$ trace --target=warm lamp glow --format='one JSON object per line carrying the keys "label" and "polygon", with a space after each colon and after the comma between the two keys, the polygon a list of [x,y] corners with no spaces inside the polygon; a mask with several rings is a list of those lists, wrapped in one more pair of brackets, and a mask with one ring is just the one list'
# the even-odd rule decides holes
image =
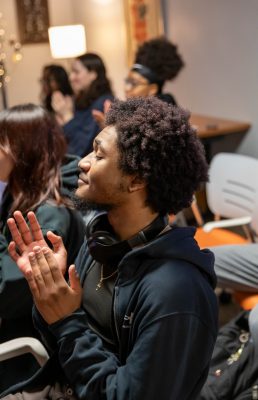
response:
{"label": "warm lamp glow", "polygon": [[83,25],[67,25],[61,26],[52,27],[48,29],[51,53],[53,58],[65,58],[76,57],[86,52],[86,41],[85,30]]}

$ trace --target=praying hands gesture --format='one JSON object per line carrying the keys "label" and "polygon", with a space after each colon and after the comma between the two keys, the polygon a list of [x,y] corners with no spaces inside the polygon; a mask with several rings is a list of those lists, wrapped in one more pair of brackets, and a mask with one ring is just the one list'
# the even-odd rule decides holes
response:
{"label": "praying hands gesture", "polygon": [[61,237],[60,237],[49,231],[47,236],[53,247],[53,251],[49,248],[43,236],[40,226],[34,213],[29,211],[28,217],[30,229],[20,211],[14,211],[14,218],[8,219],[8,224],[13,240],[9,246],[9,253],[25,277],[29,285],[36,306],[38,310],[47,323],[51,324],[69,315],[81,306],[82,290],[78,276],[74,265],[69,266],[69,271],[70,287],[67,283],[64,277],[67,255]]}

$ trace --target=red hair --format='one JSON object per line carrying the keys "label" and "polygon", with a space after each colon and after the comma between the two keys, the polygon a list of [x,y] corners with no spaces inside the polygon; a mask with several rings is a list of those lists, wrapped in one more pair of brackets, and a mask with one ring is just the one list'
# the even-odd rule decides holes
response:
{"label": "red hair", "polygon": [[24,213],[35,208],[44,201],[51,201],[57,204],[66,204],[68,200],[62,197],[60,190],[60,169],[66,150],[66,144],[65,139],[61,130],[54,119],[41,107],[32,104],[26,104],[13,107],[0,113],[0,148],[11,157],[14,163],[14,167],[10,175],[8,184],[9,190],[13,198],[13,203],[10,212],[19,209]]}

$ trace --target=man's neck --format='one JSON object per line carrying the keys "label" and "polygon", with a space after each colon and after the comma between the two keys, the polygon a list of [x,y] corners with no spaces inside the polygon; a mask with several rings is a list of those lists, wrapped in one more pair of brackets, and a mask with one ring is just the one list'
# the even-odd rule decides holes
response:
{"label": "man's neck", "polygon": [[158,215],[158,213],[154,212],[148,207],[141,208],[137,209],[132,209],[131,207],[127,208],[128,207],[123,207],[112,210],[108,212],[108,217],[109,221],[113,228],[116,234],[120,239],[120,240],[124,240],[128,239],[136,234],[150,224]]}

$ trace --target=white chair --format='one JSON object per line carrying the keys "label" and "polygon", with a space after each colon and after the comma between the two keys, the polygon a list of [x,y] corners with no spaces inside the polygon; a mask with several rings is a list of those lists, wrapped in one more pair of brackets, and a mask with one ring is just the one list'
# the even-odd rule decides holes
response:
{"label": "white chair", "polygon": [[0,344],[0,361],[2,361],[18,356],[28,353],[31,353],[35,358],[41,367],[45,364],[49,357],[49,356],[45,348],[40,341],[32,337],[22,337],[18,338]]}
{"label": "white chair", "polygon": [[[201,236],[201,232],[207,233],[211,232],[215,229],[239,226],[243,227],[247,237],[247,241],[255,241],[258,231],[258,159],[243,155],[232,153],[220,153],[211,160],[209,172],[210,180],[206,187],[207,203],[209,208],[215,216],[213,221],[204,224],[197,234],[196,239],[203,248],[205,245],[205,235]],[[237,244],[234,241],[235,235],[232,236],[233,241],[230,240],[223,243],[216,243],[208,244],[208,246],[222,244]],[[225,230],[221,231],[217,231],[217,237],[224,236]],[[208,240],[210,236],[206,235]]]}
{"label": "white chair", "polygon": [[[201,248],[223,245],[243,244],[256,241],[258,232],[258,159],[243,155],[231,153],[220,153],[212,159],[209,172],[210,176],[210,180],[206,187],[207,203],[209,208],[215,216],[214,221],[208,222],[198,229],[195,237]],[[243,309],[251,309],[258,301],[258,294],[253,294],[241,292],[235,292],[234,297]],[[244,229],[245,236],[234,233],[227,228],[240,226]]]}
{"label": "white chair", "polygon": [[[258,181],[257,177],[258,171],[258,159],[243,155],[227,153],[219,153],[212,161],[210,168],[210,182],[207,186],[207,198],[208,204],[212,212],[216,215],[231,218],[231,226],[233,226],[232,218],[237,218],[235,225],[244,225],[250,223],[254,232],[258,232]],[[244,218],[239,222],[238,217]]]}
{"label": "white chair", "polygon": [[251,332],[252,339],[254,343],[256,355],[258,355],[258,303],[250,312],[248,319],[250,334]]}

